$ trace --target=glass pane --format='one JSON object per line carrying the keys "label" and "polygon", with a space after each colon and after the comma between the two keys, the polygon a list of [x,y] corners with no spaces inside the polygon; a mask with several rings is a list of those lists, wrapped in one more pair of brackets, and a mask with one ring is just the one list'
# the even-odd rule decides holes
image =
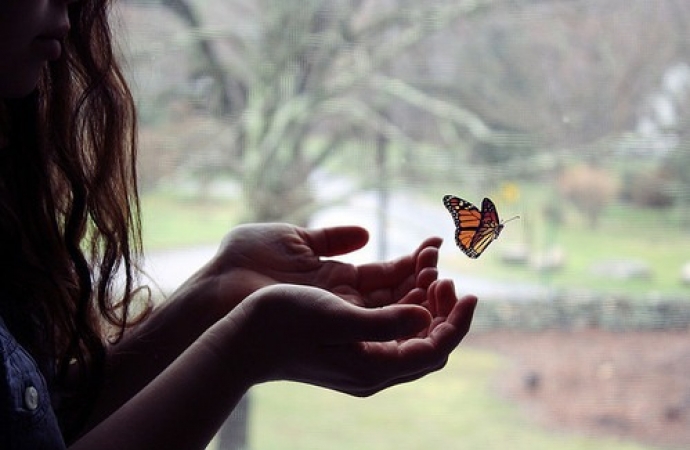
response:
{"label": "glass pane", "polygon": [[[426,236],[442,235],[441,276],[453,278],[460,293],[476,293],[481,300],[472,332],[442,372],[366,399],[355,399],[312,387],[279,382],[258,387],[248,395],[247,444],[250,449],[541,449],[653,449],[690,447],[690,255],[690,39],[690,3],[681,0],[461,1],[128,0],[120,3],[117,19],[127,34],[122,47],[139,105],[141,125],[140,169],[149,270],[163,290],[173,289],[210,256],[227,229],[246,221],[286,221],[307,226],[359,224],[371,230],[369,246],[343,259],[357,263],[407,254]],[[456,223],[441,199],[454,195],[482,208],[483,197],[492,198],[501,220],[510,219],[488,247],[477,236],[486,230],[461,230],[468,257],[456,245]]]}

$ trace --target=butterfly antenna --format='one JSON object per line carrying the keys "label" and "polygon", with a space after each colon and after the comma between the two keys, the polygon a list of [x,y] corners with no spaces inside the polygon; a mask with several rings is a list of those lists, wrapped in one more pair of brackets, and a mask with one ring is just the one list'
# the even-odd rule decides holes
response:
{"label": "butterfly antenna", "polygon": [[515,216],[514,216],[502,222],[502,224],[505,224],[509,222],[520,218],[520,217],[521,216],[517,215]]}

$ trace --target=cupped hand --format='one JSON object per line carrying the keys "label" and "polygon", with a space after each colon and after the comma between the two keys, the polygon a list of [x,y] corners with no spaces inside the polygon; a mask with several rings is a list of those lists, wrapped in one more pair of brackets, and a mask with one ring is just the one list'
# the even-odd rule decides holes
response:
{"label": "cupped hand", "polygon": [[368,232],[360,227],[350,226],[316,229],[306,229],[285,224],[256,224],[237,227],[226,236],[218,253],[205,270],[206,274],[214,274],[221,283],[220,292],[226,293],[223,300],[230,309],[257,289],[274,284],[293,284],[317,287],[333,293],[357,305],[371,307],[381,306],[397,303],[418,303],[424,300],[424,292],[438,276],[436,266],[441,238],[430,238],[422,242],[413,253],[393,261],[372,263],[357,266],[328,259],[330,257],[345,254],[363,247],[368,241]]}
{"label": "cupped hand", "polygon": [[246,342],[252,368],[261,372],[257,381],[284,379],[309,383],[358,396],[367,396],[393,385],[417,379],[444,366],[451,352],[468,332],[477,298],[470,296],[458,299],[452,282],[448,280],[433,281],[426,291],[427,301],[433,311],[420,305],[398,304],[375,308],[359,306],[322,289],[296,285],[275,285],[258,290],[224,319],[230,326],[243,329],[242,342]]}

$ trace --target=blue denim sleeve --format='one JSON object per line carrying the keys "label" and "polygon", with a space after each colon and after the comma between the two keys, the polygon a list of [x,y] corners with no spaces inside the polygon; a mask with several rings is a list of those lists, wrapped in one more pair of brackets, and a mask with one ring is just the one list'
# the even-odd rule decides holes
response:
{"label": "blue denim sleeve", "polygon": [[47,385],[33,358],[18,343],[8,331],[0,318],[0,449],[15,450],[50,450],[65,449],[65,444],[53,410]]}

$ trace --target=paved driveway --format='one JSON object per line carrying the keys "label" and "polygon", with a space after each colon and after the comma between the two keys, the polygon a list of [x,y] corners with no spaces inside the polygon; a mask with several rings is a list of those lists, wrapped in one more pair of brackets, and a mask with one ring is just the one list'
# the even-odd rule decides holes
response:
{"label": "paved driveway", "polygon": [[[430,236],[444,236],[445,242],[441,250],[442,256],[448,252],[459,252],[453,241],[454,226],[440,200],[437,206],[419,201],[404,194],[396,193],[391,195],[388,202],[387,224],[383,233],[379,228],[377,211],[378,197],[374,192],[365,192],[351,197],[347,202],[324,209],[314,215],[311,225],[315,227],[349,224],[364,226],[370,231],[371,239],[367,247],[339,259],[357,264],[378,260],[383,251],[386,259],[393,258],[409,253],[424,239]],[[216,245],[195,247],[147,253],[145,269],[164,292],[171,292],[203,265],[214,255],[217,249]],[[513,283],[507,284],[447,271],[441,265],[441,276],[454,279],[459,293],[472,293],[485,298],[511,298],[516,300],[533,299],[547,294],[546,288],[530,284]],[[381,236],[385,236],[385,246],[381,241]]]}

